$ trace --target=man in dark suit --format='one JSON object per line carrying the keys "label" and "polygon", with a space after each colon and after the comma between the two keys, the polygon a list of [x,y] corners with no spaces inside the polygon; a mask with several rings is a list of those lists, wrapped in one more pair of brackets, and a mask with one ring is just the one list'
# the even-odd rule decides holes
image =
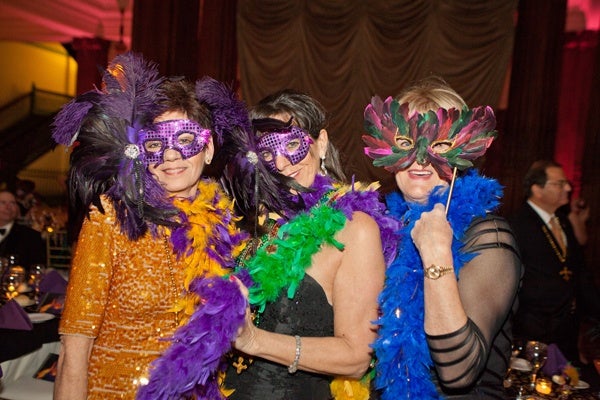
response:
{"label": "man in dark suit", "polygon": [[39,263],[46,264],[46,246],[39,232],[26,226],[16,223],[16,220],[19,215],[19,208],[14,194],[8,191],[0,191],[0,257],[7,257],[11,255],[16,255],[18,264],[29,270],[31,265]]}
{"label": "man in dark suit", "polygon": [[531,166],[524,179],[524,188],[527,201],[509,220],[518,242],[525,270],[519,297],[519,309],[515,317],[513,328],[514,336],[527,340],[538,340],[548,344],[556,343],[567,359],[574,362],[579,360],[577,345],[579,326],[576,304],[582,292],[582,284],[589,284],[589,272],[585,269],[582,250],[574,235],[572,227],[566,215],[555,215],[556,209],[569,202],[569,193],[572,189],[560,165],[552,161],[537,161]]}

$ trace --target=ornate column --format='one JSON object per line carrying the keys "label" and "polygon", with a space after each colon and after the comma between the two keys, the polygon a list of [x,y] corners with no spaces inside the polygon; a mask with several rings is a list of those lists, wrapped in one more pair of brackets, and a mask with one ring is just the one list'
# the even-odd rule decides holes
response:
{"label": "ornate column", "polygon": [[86,92],[94,88],[94,86],[100,87],[102,79],[102,72],[108,63],[108,53],[110,46],[110,41],[99,38],[75,38],[72,42],[72,50],[74,57],[78,64],[77,83],[76,93],[79,94]]}

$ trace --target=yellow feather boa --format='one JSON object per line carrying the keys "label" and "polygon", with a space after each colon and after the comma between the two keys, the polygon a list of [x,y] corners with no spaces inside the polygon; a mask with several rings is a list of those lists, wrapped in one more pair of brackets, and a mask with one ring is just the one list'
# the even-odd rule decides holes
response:
{"label": "yellow feather boa", "polygon": [[330,385],[330,389],[332,394],[336,400],[368,400],[370,396],[370,392],[369,388],[370,384],[370,379],[366,377],[360,380],[343,378],[338,377],[333,380]]}
{"label": "yellow feather boa", "polygon": [[[185,324],[194,311],[200,300],[195,294],[189,292],[189,285],[196,278],[200,276],[223,276],[231,272],[207,254],[208,238],[212,233],[215,226],[222,223],[221,216],[225,214],[234,215],[233,203],[222,190],[216,182],[210,181],[203,181],[198,184],[198,194],[194,200],[182,199],[178,198],[174,199],[174,205],[186,214],[190,227],[187,235],[192,241],[192,251],[186,254],[184,262],[185,263],[184,280],[185,293],[172,308],[172,312],[184,312],[179,325]],[[229,235],[238,235],[239,231],[234,224],[228,224],[227,229]],[[245,241],[232,250],[232,256],[237,257],[245,246]],[[216,198],[218,199],[216,204],[213,203]],[[239,217],[232,220],[238,221]]]}

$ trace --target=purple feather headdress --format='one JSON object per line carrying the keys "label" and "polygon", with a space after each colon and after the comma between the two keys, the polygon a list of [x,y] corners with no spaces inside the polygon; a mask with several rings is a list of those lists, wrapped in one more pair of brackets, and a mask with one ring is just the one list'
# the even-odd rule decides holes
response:
{"label": "purple feather headdress", "polygon": [[73,147],[69,177],[69,188],[72,206],[86,210],[93,204],[103,211],[100,200],[101,195],[106,195],[112,201],[122,231],[131,239],[137,239],[148,230],[148,223],[171,225],[171,218],[175,213],[174,207],[168,202],[163,189],[143,166],[139,157],[139,149],[136,145],[138,130],[150,123],[157,113],[160,94],[159,87],[163,81],[155,64],[145,61],[141,55],[127,53],[118,56],[110,63],[103,77],[103,89],[90,91],[77,97],[63,108],[56,117],[53,124],[53,138],[57,143]]}
{"label": "purple feather headdress", "polygon": [[235,134],[237,130],[249,131],[251,127],[245,103],[237,98],[236,93],[224,84],[210,77],[206,76],[196,82],[196,96],[199,102],[207,105],[211,112],[213,127],[213,131],[218,144],[222,145],[225,137]]}
{"label": "purple feather headdress", "polygon": [[[272,174],[258,154],[257,145],[257,137],[254,132],[254,128],[250,123],[247,111],[244,106],[243,113],[241,108],[232,110],[234,115],[221,114],[218,119],[213,120],[216,134],[220,136],[222,148],[220,152],[225,167],[222,178],[222,183],[231,196],[235,199],[238,212],[251,220],[256,219],[256,214],[260,205],[265,205],[266,209],[282,211],[296,208],[289,188],[293,186],[293,180],[279,174]],[[221,119],[227,124],[227,118],[233,121],[234,129],[224,130],[222,135],[218,130]],[[279,120],[271,120],[281,123]]]}

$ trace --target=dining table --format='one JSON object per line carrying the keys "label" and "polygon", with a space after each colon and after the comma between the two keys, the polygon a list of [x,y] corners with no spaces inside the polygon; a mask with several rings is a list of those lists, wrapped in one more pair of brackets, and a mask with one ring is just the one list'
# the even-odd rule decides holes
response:
{"label": "dining table", "polygon": [[[571,383],[562,385],[558,384],[549,377],[539,374],[536,378],[537,384],[532,385],[531,373],[528,371],[523,371],[515,369],[510,369],[507,373],[504,382],[505,391],[508,398],[518,400],[541,400],[545,399],[554,400],[600,400],[600,387],[598,387],[596,382],[588,378],[588,381],[583,381],[583,378],[592,377],[591,375],[582,376],[582,382],[575,384]],[[590,370],[590,374],[597,372]],[[592,384],[588,383],[590,380]]]}
{"label": "dining table", "polygon": [[52,395],[54,384],[51,378],[40,379],[38,372],[50,361],[56,359],[60,349],[60,343],[58,331],[60,320],[60,315],[49,313],[40,313],[35,309],[24,308],[31,320],[32,330],[0,328],[0,367],[2,374],[0,381],[0,400],[52,400]]}
{"label": "dining table", "polygon": [[0,363],[10,360],[18,358],[24,355],[40,349],[44,344],[59,341],[58,328],[60,318],[54,317],[47,320],[34,323],[32,330],[0,329]]}

